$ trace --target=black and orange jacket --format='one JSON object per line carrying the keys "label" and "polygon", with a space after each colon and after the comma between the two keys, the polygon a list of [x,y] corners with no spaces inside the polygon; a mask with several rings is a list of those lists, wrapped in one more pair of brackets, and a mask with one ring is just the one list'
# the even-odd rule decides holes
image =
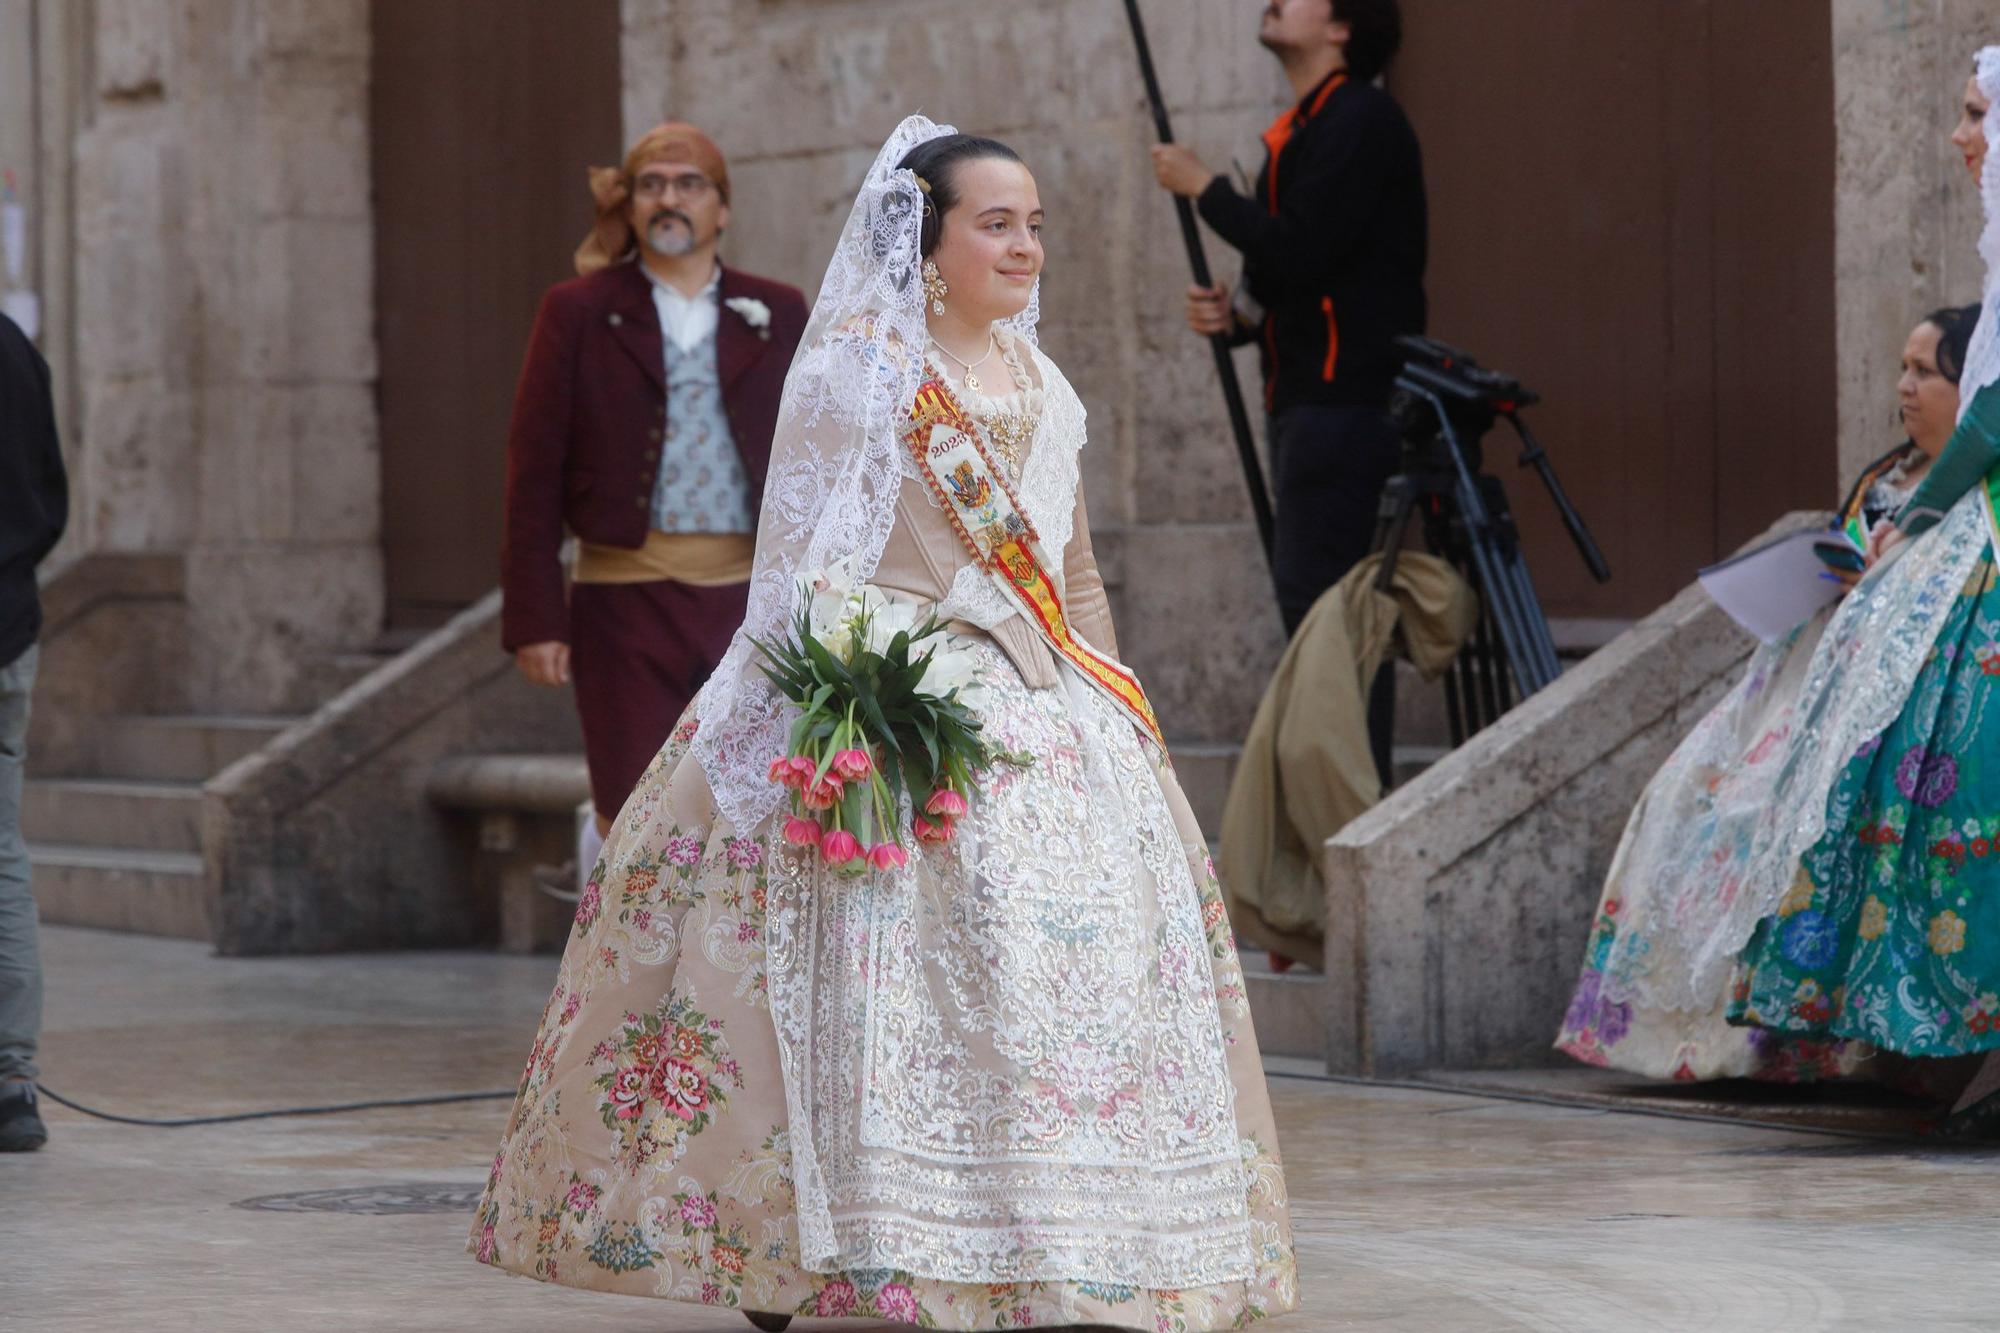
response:
{"label": "black and orange jacket", "polygon": [[1426,308],[1423,280],[1427,251],[1427,209],[1419,144],[1400,106],[1384,90],[1335,72],[1265,131],[1267,159],[1256,181],[1256,198],[1244,196],[1219,175],[1197,201],[1201,214],[1218,235],[1244,254],[1244,288],[1266,313],[1261,327],[1250,332],[1262,345],[1267,408],[1275,412],[1297,404],[1382,405],[1400,363],[1390,339],[1425,330]]}

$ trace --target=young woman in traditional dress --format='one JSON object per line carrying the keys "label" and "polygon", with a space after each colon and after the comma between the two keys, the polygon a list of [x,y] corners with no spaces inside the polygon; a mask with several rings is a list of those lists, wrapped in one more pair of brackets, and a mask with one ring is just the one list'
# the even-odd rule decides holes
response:
{"label": "young woman in traditional dress", "polygon": [[[1042,210],[1034,179],[1010,149],[910,117],[887,142],[862,183],[786,385],[759,532],[748,618],[724,661],[615,822],[585,896],[470,1238],[480,1261],[555,1283],[738,1308],[769,1329],[790,1315],[851,1316],[958,1329],[1106,1324],[1162,1331],[1228,1328],[1296,1305],[1296,1282],[1283,1176],[1241,976],[1205,847],[1136,681],[1120,664],[1078,484],[1085,411],[1035,338]],[[847,877],[773,835],[780,790],[768,778],[795,715],[760,671],[754,643],[786,637],[802,588],[842,559],[847,573],[943,619],[982,664],[977,709],[988,741],[1031,762],[996,764],[980,779],[950,841],[920,843],[905,865]],[[989,517],[1004,507],[1007,560],[989,547]],[[951,442],[949,488],[933,468]],[[959,502],[976,491],[988,507],[972,517]]]}
{"label": "young woman in traditional dress", "polygon": [[[1630,817],[1606,880],[1577,987],[1555,1046],[1583,1062],[1661,1079],[1759,1078],[1792,1081],[1849,1072],[1868,1052],[1856,1043],[1780,1039],[1726,1022],[1727,993],[1720,987],[1701,1008],[1681,1010],[1647,1008],[1606,994],[1602,967],[1622,933],[1631,948],[1628,921],[1647,920],[1639,899],[1673,891],[1681,879],[1717,884],[1710,868],[1714,810],[1730,806],[1729,790],[1740,781],[1756,781],[1756,771],[1791,724],[1791,710],[1819,639],[1837,608],[1830,606],[1781,641],[1755,649],[1739,682],[1690,732],[1644,789]],[[1865,468],[1836,513],[1833,529],[1866,535],[1899,512],[1953,433],[1958,418],[1960,376],[1979,309],[1973,306],[1935,311],[1911,332],[1904,348],[1898,389],[1901,421],[1909,439]]]}
{"label": "young woman in traditional dress", "polygon": [[1893,525],[1879,526],[1870,543],[1874,568],[1842,602],[1812,654],[1788,721],[1750,773],[1737,772],[1719,795],[1691,855],[1704,869],[1636,899],[1600,963],[1600,999],[1652,1010],[1703,1011],[1727,987],[1729,1020],[1787,1038],[1858,1040],[1909,1057],[1950,1057],[2000,1048],[2000,769],[2000,588],[1995,579],[2000,457],[2000,173],[1987,162],[2000,135],[2000,46],[1979,52],[1953,141],[1978,185],[1986,216],[1979,248],[1988,268],[1980,318],[1966,357],[1958,428]]}

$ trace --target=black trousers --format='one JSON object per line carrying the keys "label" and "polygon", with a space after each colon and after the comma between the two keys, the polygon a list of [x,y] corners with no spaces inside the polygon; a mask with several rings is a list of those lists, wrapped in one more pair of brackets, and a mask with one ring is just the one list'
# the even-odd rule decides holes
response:
{"label": "black trousers", "polygon": [[[1385,410],[1371,407],[1295,406],[1273,415],[1269,427],[1275,525],[1274,565],[1280,612],[1289,637],[1319,597],[1370,552],[1374,542],[1383,487],[1400,463],[1400,439]],[[1372,749],[1385,788],[1393,783],[1391,747],[1394,713],[1394,667],[1386,663],[1371,689],[1368,712]]]}
{"label": "black trousers", "polygon": [[1301,406],[1286,409],[1271,418],[1269,433],[1275,516],[1275,567],[1280,610],[1288,635],[1293,633],[1317,599],[1369,553],[1373,545],[1382,489],[1399,465],[1399,438],[1385,411],[1373,408]]}

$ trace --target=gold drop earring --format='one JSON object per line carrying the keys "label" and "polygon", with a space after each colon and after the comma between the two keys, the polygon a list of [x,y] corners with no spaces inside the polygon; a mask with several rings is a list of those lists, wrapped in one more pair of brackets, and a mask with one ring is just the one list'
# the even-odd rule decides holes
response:
{"label": "gold drop earring", "polygon": [[941,317],[945,312],[944,299],[949,290],[934,259],[925,259],[921,269],[921,278],[924,295],[930,301],[932,312]]}

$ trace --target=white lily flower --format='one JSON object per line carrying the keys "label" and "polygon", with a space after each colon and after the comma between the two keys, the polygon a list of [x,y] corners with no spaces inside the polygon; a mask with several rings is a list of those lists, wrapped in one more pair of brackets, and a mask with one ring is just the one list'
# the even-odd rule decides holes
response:
{"label": "white lily flower", "polygon": [[898,633],[912,633],[919,623],[916,607],[910,603],[890,600],[877,605],[869,622],[865,643],[866,648],[879,654],[886,653],[891,642]]}
{"label": "white lily flower", "polygon": [[961,698],[969,702],[976,691],[983,673],[976,655],[966,649],[954,648],[940,648],[933,657],[924,675],[922,684],[925,691],[941,697],[954,688],[959,689]]}

